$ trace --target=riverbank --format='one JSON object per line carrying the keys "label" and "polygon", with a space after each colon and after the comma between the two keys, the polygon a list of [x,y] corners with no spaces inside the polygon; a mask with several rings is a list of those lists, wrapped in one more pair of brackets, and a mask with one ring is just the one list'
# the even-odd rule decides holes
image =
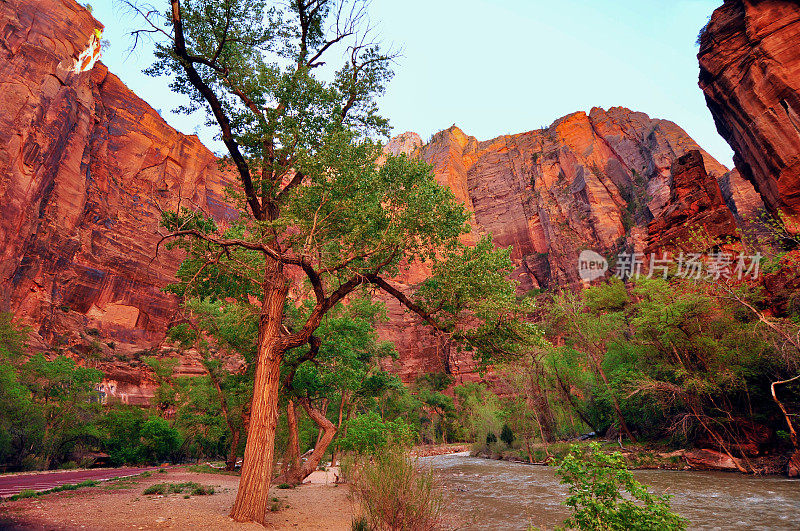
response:
{"label": "riverbank", "polygon": [[[239,524],[229,519],[228,514],[235,499],[239,478],[231,475],[193,472],[181,467],[161,473],[109,482],[93,487],[0,503],[0,529],[24,530],[133,529],[208,529],[230,530],[264,529],[256,524]],[[323,485],[313,484],[285,490],[273,488],[270,493],[273,511],[267,518],[267,529],[311,529],[350,530],[354,508],[348,497],[348,487],[343,485]],[[204,488],[213,487],[214,495],[194,495],[191,488],[182,493],[164,494],[143,494],[147,489],[164,483],[176,485],[194,483]]]}
{"label": "riverbank", "polygon": [[621,446],[618,442],[599,439],[551,443],[547,445],[534,444],[529,447],[511,448],[495,445],[490,448],[471,448],[471,456],[480,458],[535,465],[551,465],[563,458],[574,445],[585,447],[594,442],[599,443],[605,452],[621,452],[630,469],[639,470],[710,471],[746,473],[761,475],[797,477],[800,466],[800,455],[786,452],[746,458],[736,458],[712,449],[671,449],[656,445],[638,444],[627,443]]}
{"label": "riverbank", "polygon": [[410,455],[415,458],[454,454],[466,452],[470,452],[472,448],[470,444],[466,443],[451,443],[453,444],[430,445],[418,445],[412,448]]}

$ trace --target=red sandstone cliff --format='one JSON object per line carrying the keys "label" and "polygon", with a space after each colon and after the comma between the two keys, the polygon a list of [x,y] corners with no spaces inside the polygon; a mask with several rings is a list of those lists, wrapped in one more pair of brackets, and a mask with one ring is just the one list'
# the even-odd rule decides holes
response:
{"label": "red sandstone cliff", "polygon": [[735,164],[745,178],[752,182],[773,214],[783,211],[795,225],[794,230],[800,231],[800,172],[800,4],[795,0],[727,0],[714,13],[702,35],[699,56],[701,70],[700,84],[719,131],[735,151]]}
{"label": "red sandstone cliff", "polygon": [[[12,310],[44,343],[81,349],[89,341],[110,352],[105,342],[115,341],[114,350],[126,357],[160,342],[177,306],[175,299],[161,292],[181,261],[180,255],[166,252],[154,257],[161,208],[175,208],[180,197],[183,205],[197,205],[223,219],[230,211],[222,202],[223,181],[214,155],[195,138],[179,134],[99,62],[88,72],[71,71],[76,59],[87,47],[96,29],[103,27],[83,8],[73,1],[8,0],[0,3],[0,74],[3,96],[0,100],[0,217],[0,310]],[[139,396],[142,371],[126,369],[127,363],[112,363],[106,367],[119,392]]]}
{"label": "red sandstone cliff", "polygon": [[[81,355],[88,347],[101,349],[112,392],[133,402],[145,401],[150,390],[136,352],[159,344],[177,305],[175,299],[161,291],[180,263],[180,254],[164,253],[154,258],[160,208],[173,208],[179,203],[200,206],[221,220],[232,213],[222,202],[223,180],[213,154],[194,137],[180,135],[100,63],[87,72],[75,73],[71,68],[100,25],[73,0],[9,0],[0,2],[0,76],[5,96],[0,102],[0,191],[5,199],[0,220],[0,310],[10,310],[32,326],[43,343],[59,345]],[[577,255],[588,247],[609,255],[624,249],[642,251],[647,242],[647,223],[661,215],[670,198],[670,168],[674,159],[700,147],[676,124],[620,108],[571,114],[545,129],[481,142],[454,127],[439,133],[426,145],[412,132],[394,139],[387,149],[419,156],[433,165],[440,183],[449,185],[472,213],[477,233],[492,232],[498,245],[512,246],[521,292],[577,283]],[[397,369],[407,381],[424,372],[446,370],[468,378],[475,377],[472,363],[390,301],[391,323],[382,328],[383,339],[395,340],[401,356]],[[751,208],[752,192],[746,183],[702,151],[707,174],[725,183],[726,199],[733,207]],[[424,280],[425,270],[413,270],[401,280],[408,286]],[[198,369],[188,358],[180,370],[189,375]]]}
{"label": "red sandstone cliff", "polygon": [[[680,227],[690,218],[711,224],[711,233],[728,232],[736,224],[723,199],[744,212],[758,207],[752,187],[705,152],[676,124],[622,108],[594,109],[588,114],[581,112],[559,119],[548,128],[481,142],[454,126],[435,135],[425,146],[417,134],[407,133],[392,140],[386,149],[393,153],[407,153],[431,163],[440,183],[447,184],[472,212],[476,233],[492,233],[498,246],[513,246],[512,257],[518,266],[513,276],[520,282],[520,292],[579,284],[577,260],[581,250],[593,249],[608,257],[623,251],[644,252],[648,242],[648,224],[669,208],[673,226]],[[381,328],[382,336],[395,342],[401,355],[397,369],[407,381],[420,372],[445,369],[467,380],[475,377],[471,360],[450,350],[442,339],[434,337],[415,317],[404,312],[394,301],[387,300],[391,321]],[[710,218],[682,211],[671,189],[673,160],[692,152],[692,173],[678,172],[678,190],[690,185],[693,178],[703,177],[703,190],[713,190],[714,196],[701,201],[699,195],[684,206],[705,209],[713,204],[714,211]],[[424,272],[414,270],[400,281],[408,287],[424,279]],[[666,223],[654,232],[682,231]],[[717,180],[724,183],[727,194],[721,193]]]}
{"label": "red sandstone cliff", "polygon": [[[737,240],[737,223],[731,210],[726,204],[717,180],[707,173],[702,156],[699,151],[691,151],[685,155],[676,159],[671,168],[672,179],[670,197],[668,204],[661,213],[648,227],[647,254],[663,252],[676,253],[680,250],[705,251],[716,245]],[[698,249],[698,244],[707,246]],[[696,242],[699,236],[703,242]]]}

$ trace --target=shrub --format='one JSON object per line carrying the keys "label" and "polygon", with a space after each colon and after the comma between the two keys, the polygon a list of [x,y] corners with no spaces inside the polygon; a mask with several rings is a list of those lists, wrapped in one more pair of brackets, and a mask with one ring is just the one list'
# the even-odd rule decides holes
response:
{"label": "shrub", "polygon": [[505,443],[509,447],[511,447],[516,438],[510,427],[506,424],[504,424],[500,435],[500,440]]}
{"label": "shrub", "polygon": [[148,487],[143,491],[143,495],[163,495],[167,494],[169,488],[167,484],[163,483],[155,484]]}
{"label": "shrub", "polygon": [[350,475],[353,494],[359,502],[363,517],[354,520],[353,529],[401,530],[428,531],[441,528],[443,524],[444,513],[446,506],[444,496],[430,470],[419,470],[407,455],[397,452],[387,452],[370,459],[363,459],[352,468]]}
{"label": "shrub", "polygon": [[160,483],[149,486],[142,493],[146,495],[156,495],[179,494],[187,492],[191,495],[199,496],[212,495],[216,492],[213,486],[204,486],[194,482],[185,482],[183,483]]}
{"label": "shrub", "polygon": [[375,454],[384,450],[389,446],[406,448],[412,446],[415,436],[413,427],[399,419],[389,422],[384,422],[377,413],[371,412],[364,415],[359,415],[348,421],[346,435],[339,440],[338,448],[347,452],[354,452],[361,455],[368,455]]}
{"label": "shrub", "polygon": [[354,518],[351,524],[351,531],[370,531],[370,527],[367,518],[362,516]]}
{"label": "shrub", "polygon": [[592,443],[587,455],[582,457],[580,448],[574,447],[561,463],[557,472],[563,484],[568,485],[569,495],[565,503],[572,511],[572,516],[564,522],[566,527],[582,530],[592,530],[647,531],[655,529],[670,531],[686,530],[688,521],[670,510],[669,495],[654,495],[648,492],[648,487],[636,481],[626,466],[623,456],[619,452],[605,454],[597,443]]}
{"label": "shrub", "polygon": [[181,447],[180,434],[176,429],[170,426],[166,420],[157,416],[151,416],[143,425],[141,431],[141,436],[142,448],[148,460],[152,462],[162,462],[170,459],[173,455]]}
{"label": "shrub", "polygon": [[215,491],[214,487],[208,486],[198,486],[191,490],[191,495],[199,496],[214,495]]}

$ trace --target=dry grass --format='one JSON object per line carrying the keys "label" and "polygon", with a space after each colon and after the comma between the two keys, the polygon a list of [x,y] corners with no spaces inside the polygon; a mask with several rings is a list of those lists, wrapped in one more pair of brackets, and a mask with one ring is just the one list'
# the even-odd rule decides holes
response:
{"label": "dry grass", "polygon": [[398,452],[389,452],[377,457],[362,459],[350,465],[347,476],[351,483],[351,492],[358,502],[361,510],[361,517],[354,520],[354,527],[376,530],[431,531],[445,528],[446,499],[431,470],[420,469],[413,460],[406,455]]}

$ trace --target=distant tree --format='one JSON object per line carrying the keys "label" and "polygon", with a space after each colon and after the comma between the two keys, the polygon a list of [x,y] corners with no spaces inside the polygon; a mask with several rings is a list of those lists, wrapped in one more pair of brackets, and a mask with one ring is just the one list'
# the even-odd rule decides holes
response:
{"label": "distant tree", "polygon": [[512,445],[516,438],[513,432],[508,424],[504,424],[502,428],[500,436],[500,440],[510,447]]}

